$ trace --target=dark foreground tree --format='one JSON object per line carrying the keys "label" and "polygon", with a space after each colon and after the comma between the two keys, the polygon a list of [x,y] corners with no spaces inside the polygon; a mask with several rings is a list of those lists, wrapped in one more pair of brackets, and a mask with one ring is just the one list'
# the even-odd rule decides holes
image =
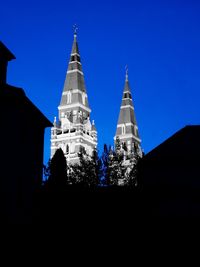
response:
{"label": "dark foreground tree", "polygon": [[108,148],[106,144],[104,144],[104,148],[101,158],[101,184],[104,185],[108,185],[110,184],[109,179],[108,167],[109,163],[109,152]]}
{"label": "dark foreground tree", "polygon": [[119,137],[116,137],[115,146],[115,151],[109,150],[108,166],[107,170],[108,180],[111,186],[112,185],[122,185],[131,186],[133,187],[137,185],[137,163],[140,157],[136,150],[136,152],[128,153],[128,150],[125,142],[121,144]]}
{"label": "dark foreground tree", "polygon": [[121,146],[119,138],[117,136],[115,144],[115,151],[114,151],[111,149],[110,148],[109,154],[108,169],[108,173],[109,181],[110,185],[118,185],[121,179],[122,180],[124,177],[125,170],[124,161],[124,155],[121,149]]}
{"label": "dark foreground tree", "polygon": [[50,165],[51,161],[50,158],[47,164],[48,165],[43,165],[43,179],[44,183],[47,181],[50,175]]}
{"label": "dark foreground tree", "polygon": [[55,153],[50,162],[49,167],[49,177],[45,184],[48,189],[54,190],[54,189],[56,190],[65,188],[67,184],[67,166],[66,159],[63,152],[61,148],[59,148]]}

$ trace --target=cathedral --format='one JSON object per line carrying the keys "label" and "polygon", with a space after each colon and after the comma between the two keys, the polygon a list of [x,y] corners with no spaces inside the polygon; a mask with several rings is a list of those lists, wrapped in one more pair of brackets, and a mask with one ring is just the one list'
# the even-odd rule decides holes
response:
{"label": "cathedral", "polygon": [[[91,111],[89,104],[88,97],[85,84],[84,77],[77,40],[77,33],[75,29],[73,43],[69,62],[61,98],[60,104],[58,107],[58,120],[54,117],[54,122],[51,131],[51,159],[58,148],[62,149],[66,158],[67,162],[73,164],[79,161],[78,153],[84,150],[91,157],[93,152],[97,147],[97,131],[93,120],[91,123],[90,115]],[[126,70],[126,74],[124,90],[120,110],[117,126],[116,134],[114,140],[118,137],[123,148],[126,145],[126,154],[132,154],[137,153],[142,156],[141,147],[141,141],[139,137],[130,87],[128,77],[128,70]]]}

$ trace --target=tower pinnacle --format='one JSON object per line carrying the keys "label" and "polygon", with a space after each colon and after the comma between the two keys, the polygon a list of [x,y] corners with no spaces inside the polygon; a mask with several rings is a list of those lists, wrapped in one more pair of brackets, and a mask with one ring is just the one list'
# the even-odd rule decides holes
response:
{"label": "tower pinnacle", "polygon": [[76,24],[74,24],[73,27],[74,32],[74,36],[77,36],[77,32],[78,28]]}
{"label": "tower pinnacle", "polygon": [[54,127],[52,128],[51,143],[51,158],[55,152],[58,148],[62,148],[67,161],[71,163],[75,163],[79,161],[79,153],[83,148],[89,156],[92,156],[93,152],[97,145],[97,132],[95,126],[91,123],[90,116],[91,110],[89,106],[87,93],[85,83],[80,54],[78,47],[77,36],[77,26],[75,25],[73,26],[74,32],[74,38],[71,52],[67,71],[62,94],[60,104],[58,108],[59,112],[58,117],[58,123],[54,122]]}
{"label": "tower pinnacle", "polygon": [[116,134],[114,138],[116,141],[116,137],[120,137],[119,138],[121,142],[126,144],[129,153],[130,153],[142,150],[141,149],[140,145],[141,141],[138,132],[138,128],[136,120],[131,91],[128,78],[128,67],[126,64],[126,76],[124,88],[121,105],[119,114],[117,127]]}
{"label": "tower pinnacle", "polygon": [[128,65],[125,66],[126,74],[126,81],[128,81]]}

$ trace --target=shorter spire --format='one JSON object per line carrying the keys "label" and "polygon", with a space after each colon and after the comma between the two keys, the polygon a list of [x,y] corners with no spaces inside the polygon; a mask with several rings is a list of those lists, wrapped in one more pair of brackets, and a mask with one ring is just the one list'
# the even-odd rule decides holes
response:
{"label": "shorter spire", "polygon": [[125,66],[126,74],[126,81],[128,81],[128,65]]}

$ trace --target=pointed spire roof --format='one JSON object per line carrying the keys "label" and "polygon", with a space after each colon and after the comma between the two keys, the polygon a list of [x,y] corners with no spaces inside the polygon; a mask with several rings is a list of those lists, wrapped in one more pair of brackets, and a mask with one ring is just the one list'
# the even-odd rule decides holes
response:
{"label": "pointed spire roof", "polygon": [[128,72],[128,68],[127,64],[125,69],[126,69],[125,81],[124,92],[124,93],[127,92],[131,94],[130,85],[129,86]]}
{"label": "pointed spire roof", "polygon": [[89,108],[88,100],[87,99],[87,95],[84,77],[78,46],[77,37],[77,28],[75,28],[74,31],[74,38],[69,62],[63,90],[60,106],[66,106],[68,103],[67,97],[68,91],[72,93],[76,91],[78,95],[73,99],[72,100],[72,104],[78,103],[82,104],[88,108]]}
{"label": "pointed spire roof", "polygon": [[128,71],[126,70],[125,84],[124,87],[122,100],[121,104],[119,117],[118,122],[118,124],[126,123],[130,123],[136,124],[136,120],[134,112],[134,108],[132,98],[130,86],[128,78]]}
{"label": "pointed spire roof", "polygon": [[139,138],[138,131],[136,135],[133,127],[137,127],[137,124],[135,115],[134,108],[133,104],[131,91],[128,76],[128,68],[126,67],[125,83],[123,93],[122,99],[119,116],[118,119],[118,125],[117,129],[116,136],[119,135],[119,127],[122,125],[127,125],[131,126],[130,129],[131,133],[137,137],[138,138]]}
{"label": "pointed spire roof", "polygon": [[74,39],[72,49],[71,54],[78,54],[79,56],[79,52],[77,40],[77,30],[75,30],[74,33]]}

